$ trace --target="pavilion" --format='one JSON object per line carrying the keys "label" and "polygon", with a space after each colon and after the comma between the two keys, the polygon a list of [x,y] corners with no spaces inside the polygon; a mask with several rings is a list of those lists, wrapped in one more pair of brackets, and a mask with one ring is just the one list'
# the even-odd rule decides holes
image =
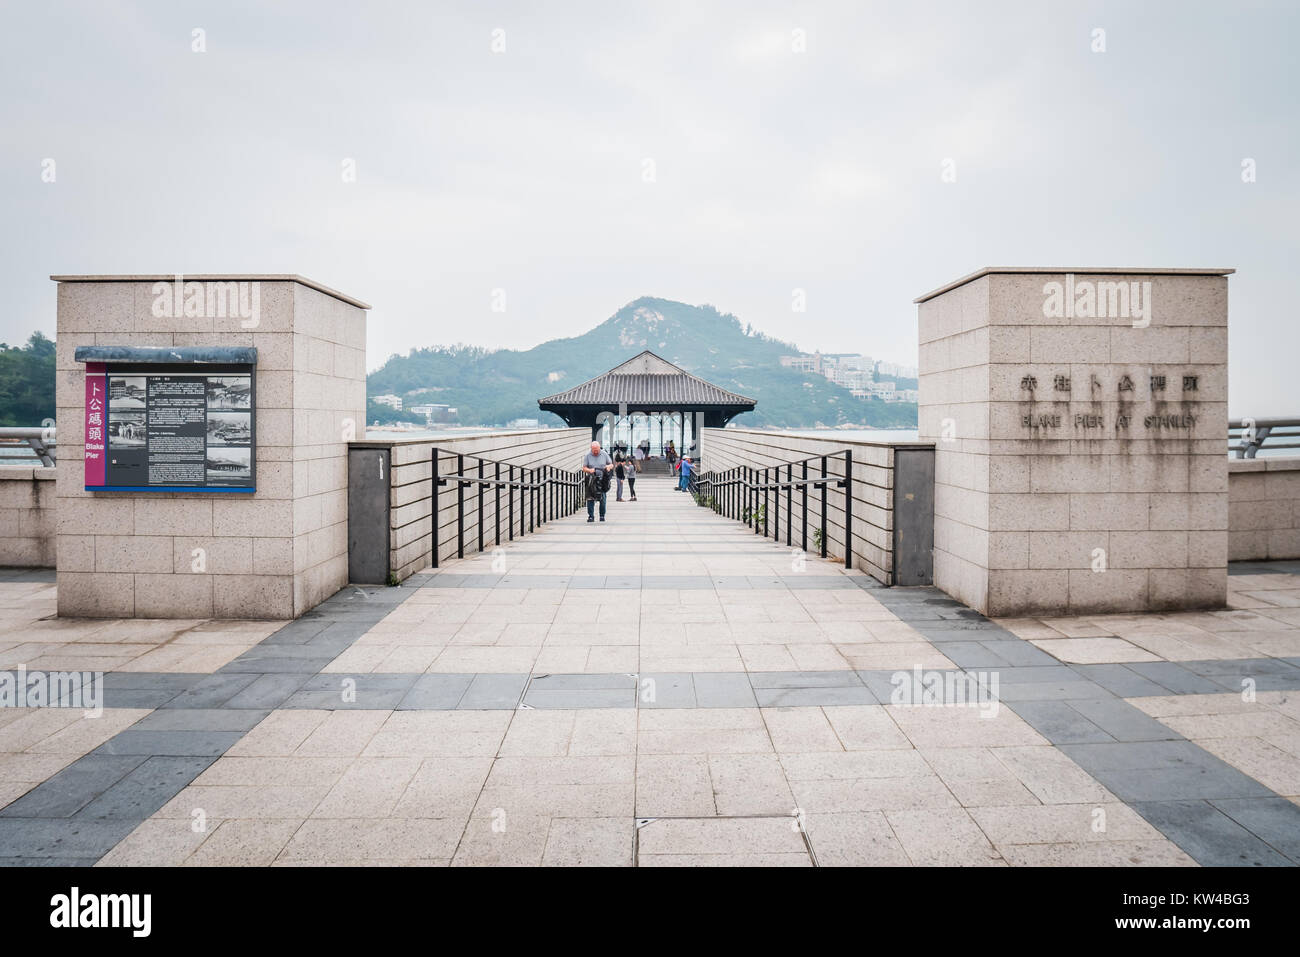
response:
{"label": "pavilion", "polygon": [[660,453],[669,440],[674,441],[679,452],[700,451],[699,442],[703,428],[722,428],[734,416],[754,409],[757,401],[728,391],[689,373],[648,350],[598,376],[565,391],[538,400],[539,409],[557,414],[571,427],[591,427],[594,441],[602,437],[607,446],[614,445],[626,433],[630,445],[635,416],[645,416],[644,430],[652,443],[652,452]]}

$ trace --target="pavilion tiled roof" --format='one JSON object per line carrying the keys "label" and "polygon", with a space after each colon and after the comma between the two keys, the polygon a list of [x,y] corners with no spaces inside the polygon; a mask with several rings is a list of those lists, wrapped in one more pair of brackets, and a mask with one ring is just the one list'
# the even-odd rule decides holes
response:
{"label": "pavilion tiled roof", "polygon": [[731,392],[689,373],[647,350],[603,374],[564,391],[538,400],[542,410],[552,405],[567,406],[626,406],[671,408],[682,406],[702,407],[720,406],[753,408],[757,400]]}

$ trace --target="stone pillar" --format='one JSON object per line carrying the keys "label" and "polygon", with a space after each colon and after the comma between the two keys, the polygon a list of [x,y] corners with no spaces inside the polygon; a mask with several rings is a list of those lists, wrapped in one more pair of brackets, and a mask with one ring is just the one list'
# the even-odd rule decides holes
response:
{"label": "stone pillar", "polygon": [[[302,614],[347,584],[347,442],[364,437],[366,398],[366,304],[299,276],[57,276],[57,420],[62,458],[58,472],[58,614],[97,617],[289,619]],[[204,349],[253,351],[254,492],[86,491],[81,450],[85,444],[86,365],[74,358],[78,348],[100,353],[105,346],[134,357],[163,347],[182,358]]]}
{"label": "stone pillar", "polygon": [[989,616],[1098,613],[1223,606],[1226,600],[1227,520],[1227,276],[1233,270],[994,269],[973,274],[919,298],[920,439],[936,443],[934,584]]}

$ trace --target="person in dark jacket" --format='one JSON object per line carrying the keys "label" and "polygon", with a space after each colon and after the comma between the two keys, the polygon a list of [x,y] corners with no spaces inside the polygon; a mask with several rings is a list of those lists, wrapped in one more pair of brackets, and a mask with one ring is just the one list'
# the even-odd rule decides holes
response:
{"label": "person in dark jacket", "polygon": [[622,502],[624,483],[627,477],[627,472],[632,471],[632,465],[630,459],[625,460],[621,453],[615,458],[615,472],[617,487],[616,502]]}

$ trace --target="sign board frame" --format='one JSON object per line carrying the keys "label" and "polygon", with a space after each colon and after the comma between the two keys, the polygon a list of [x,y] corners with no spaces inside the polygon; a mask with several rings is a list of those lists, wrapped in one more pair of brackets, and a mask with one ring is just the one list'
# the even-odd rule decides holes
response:
{"label": "sign board frame", "polygon": [[[85,491],[256,493],[256,376],[253,364],[138,363],[128,362],[87,362],[85,394]],[[203,477],[196,481],[196,465]]]}

